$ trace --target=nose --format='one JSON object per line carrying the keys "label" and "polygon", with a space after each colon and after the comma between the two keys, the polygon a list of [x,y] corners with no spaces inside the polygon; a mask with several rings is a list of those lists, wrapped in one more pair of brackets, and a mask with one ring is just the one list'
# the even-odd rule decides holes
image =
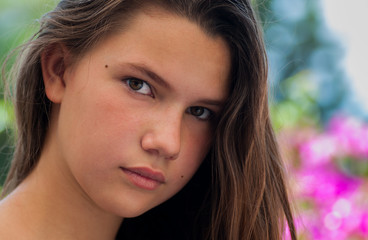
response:
{"label": "nose", "polygon": [[182,115],[177,110],[172,113],[168,115],[166,110],[166,114],[158,114],[163,117],[154,118],[154,117],[150,120],[149,127],[143,135],[141,141],[141,145],[143,149],[151,154],[154,154],[165,159],[171,160],[175,160],[178,156],[180,152],[181,147],[182,129]]}

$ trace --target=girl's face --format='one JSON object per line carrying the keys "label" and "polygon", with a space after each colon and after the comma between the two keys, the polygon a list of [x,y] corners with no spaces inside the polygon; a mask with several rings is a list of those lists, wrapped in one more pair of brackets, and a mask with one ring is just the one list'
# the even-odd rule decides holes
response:
{"label": "girl's face", "polygon": [[64,75],[64,88],[60,102],[56,107],[56,127],[51,137],[56,138],[54,156],[59,162],[59,170],[69,177],[83,196],[101,209],[123,217],[133,217],[141,214],[173,196],[187,183],[196,171],[209,150],[214,128],[214,120],[227,96],[228,79],[230,66],[230,54],[226,43],[219,37],[212,37],[203,32],[196,24],[158,9],[138,12],[125,30],[109,37],[90,51],[74,65],[66,68]]}

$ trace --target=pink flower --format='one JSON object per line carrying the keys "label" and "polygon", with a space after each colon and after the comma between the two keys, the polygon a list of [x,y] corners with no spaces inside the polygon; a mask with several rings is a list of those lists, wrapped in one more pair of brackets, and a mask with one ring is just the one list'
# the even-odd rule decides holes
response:
{"label": "pink flower", "polygon": [[[334,118],[328,123],[326,131],[318,133],[315,129],[309,129],[294,130],[294,134],[284,134],[283,141],[289,149],[283,150],[290,162],[294,178],[290,180],[294,186],[294,194],[297,199],[297,204],[299,208],[296,224],[299,238],[307,240],[337,240],[368,239],[368,194],[366,190],[368,186],[368,177],[365,168],[368,164],[368,125],[354,118],[339,116]],[[290,239],[290,235],[285,232],[285,239]]]}
{"label": "pink flower", "polygon": [[299,190],[301,197],[313,198],[317,204],[328,204],[333,201],[339,197],[348,195],[357,190],[361,184],[361,180],[355,177],[345,175],[338,171],[332,166],[321,166],[314,168],[304,168],[300,169],[297,173],[297,184],[300,188]]}
{"label": "pink flower", "polygon": [[339,145],[346,153],[356,157],[359,159],[364,159],[368,160],[368,126],[363,124],[363,122],[358,120],[359,119],[338,116],[340,117],[332,118],[328,125],[328,133],[335,137]]}
{"label": "pink flower", "polygon": [[312,138],[300,145],[299,150],[300,155],[302,163],[302,167],[316,167],[331,162],[333,158],[337,153],[339,149],[338,146],[338,142],[335,138],[328,135],[320,135]]}

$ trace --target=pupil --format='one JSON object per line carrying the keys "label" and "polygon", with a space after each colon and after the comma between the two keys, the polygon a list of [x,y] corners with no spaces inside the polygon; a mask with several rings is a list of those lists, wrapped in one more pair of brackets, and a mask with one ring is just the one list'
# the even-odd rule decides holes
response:
{"label": "pupil", "polygon": [[194,116],[199,116],[203,114],[204,110],[202,107],[192,107],[191,111]]}
{"label": "pupil", "polygon": [[129,83],[130,87],[134,90],[140,90],[143,86],[143,82],[141,81],[136,80],[133,80],[129,81]]}

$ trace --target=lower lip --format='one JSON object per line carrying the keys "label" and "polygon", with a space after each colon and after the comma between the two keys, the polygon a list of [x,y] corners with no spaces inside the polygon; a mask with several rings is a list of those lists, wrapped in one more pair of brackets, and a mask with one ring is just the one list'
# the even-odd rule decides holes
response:
{"label": "lower lip", "polygon": [[122,170],[126,175],[130,181],[132,183],[136,186],[143,189],[152,191],[153,190],[157,189],[162,183],[147,177],[141,175],[124,168],[121,168]]}

